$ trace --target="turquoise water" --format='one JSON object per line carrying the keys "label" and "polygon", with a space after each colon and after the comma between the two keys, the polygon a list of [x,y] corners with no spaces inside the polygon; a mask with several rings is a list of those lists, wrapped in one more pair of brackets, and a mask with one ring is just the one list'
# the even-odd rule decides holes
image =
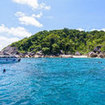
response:
{"label": "turquoise water", "polygon": [[[85,59],[61,58],[37,58],[39,59],[32,58],[22,59],[21,63],[11,64],[0,64],[0,105],[105,105],[105,59]],[[4,74],[2,71],[5,67],[6,71]]]}

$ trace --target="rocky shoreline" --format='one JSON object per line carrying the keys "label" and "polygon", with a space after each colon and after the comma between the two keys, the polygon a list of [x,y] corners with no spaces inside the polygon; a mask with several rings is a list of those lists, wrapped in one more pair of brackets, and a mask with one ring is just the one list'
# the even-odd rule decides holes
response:
{"label": "rocky shoreline", "polygon": [[40,55],[28,56],[30,55],[20,56],[18,55],[20,58],[105,58],[105,56],[103,57],[103,55],[95,57],[86,55],[79,55],[81,56],[73,55],[61,55],[57,56],[53,55]]}
{"label": "rocky shoreline", "polygon": [[25,55],[27,56],[19,56],[22,58],[88,58],[88,56],[84,55],[79,56],[73,55],[57,55],[59,56],[51,55],[37,55],[31,56]]}
{"label": "rocky shoreline", "polygon": [[24,58],[88,58],[88,56],[84,55],[79,56],[73,55],[57,55],[59,56],[51,55],[36,55],[32,56],[27,55],[23,56],[19,56],[19,57]]}
{"label": "rocky shoreline", "polygon": [[13,47],[9,46],[7,47],[0,52],[0,55],[16,55],[21,58],[45,58],[43,57],[48,58],[105,58],[105,53],[100,51],[99,49],[96,51],[89,52],[88,54],[84,55],[83,55],[78,52],[75,53],[75,55],[67,54],[53,55],[44,55],[40,52],[35,53],[29,52],[23,53],[19,53],[16,47]]}

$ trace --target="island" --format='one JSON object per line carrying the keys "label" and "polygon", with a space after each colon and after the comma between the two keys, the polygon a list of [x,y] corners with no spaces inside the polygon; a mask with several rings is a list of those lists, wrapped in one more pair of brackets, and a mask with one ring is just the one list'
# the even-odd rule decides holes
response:
{"label": "island", "polygon": [[70,58],[76,58],[80,57],[84,58],[91,57],[105,58],[105,32],[103,31],[98,31],[96,30],[87,32],[85,31],[80,31],[75,29],[71,29],[65,28],[64,29],[54,30],[46,31],[48,30],[41,31],[37,33],[36,34],[31,36],[32,37],[25,38],[17,42],[11,44],[4,48],[0,53],[0,55],[8,55],[12,54],[13,55],[17,55],[22,58],[27,57],[33,57],[37,58],[44,57],[53,57]]}

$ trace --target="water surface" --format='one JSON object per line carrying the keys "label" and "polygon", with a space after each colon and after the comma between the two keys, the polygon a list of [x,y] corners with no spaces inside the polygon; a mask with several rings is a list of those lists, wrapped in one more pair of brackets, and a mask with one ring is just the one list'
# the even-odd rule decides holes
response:
{"label": "water surface", "polygon": [[[20,63],[10,64],[0,64],[0,105],[105,105],[105,59],[89,59],[85,58],[80,59],[80,58],[76,59],[70,58],[36,58],[38,59],[32,58],[24,58]],[[3,73],[3,68],[7,69],[5,73]]]}

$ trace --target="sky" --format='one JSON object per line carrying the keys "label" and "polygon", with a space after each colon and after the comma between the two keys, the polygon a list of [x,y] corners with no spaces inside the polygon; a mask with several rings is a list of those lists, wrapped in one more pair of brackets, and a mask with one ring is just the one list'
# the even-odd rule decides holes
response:
{"label": "sky", "polygon": [[75,29],[88,31],[95,30],[104,30],[105,32],[105,0],[1,0],[0,3],[0,50],[7,46],[8,45],[14,42],[22,39],[26,37],[29,37],[34,34],[40,31],[45,30],[63,29],[64,28]]}

